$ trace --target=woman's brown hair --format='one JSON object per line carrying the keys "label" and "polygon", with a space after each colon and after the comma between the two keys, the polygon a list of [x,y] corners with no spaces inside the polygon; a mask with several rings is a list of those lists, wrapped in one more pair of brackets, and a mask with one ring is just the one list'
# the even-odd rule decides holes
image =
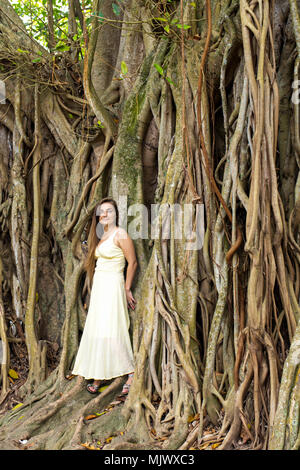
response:
{"label": "woman's brown hair", "polygon": [[91,283],[93,278],[95,267],[96,260],[95,257],[95,250],[99,242],[99,238],[97,234],[97,227],[99,215],[98,213],[100,206],[104,203],[110,203],[114,206],[116,214],[116,227],[119,223],[119,213],[117,204],[115,200],[109,197],[106,197],[101,200],[95,207],[92,218],[87,242],[88,244],[88,251],[86,260],[84,265],[84,269],[86,270],[90,283]]}

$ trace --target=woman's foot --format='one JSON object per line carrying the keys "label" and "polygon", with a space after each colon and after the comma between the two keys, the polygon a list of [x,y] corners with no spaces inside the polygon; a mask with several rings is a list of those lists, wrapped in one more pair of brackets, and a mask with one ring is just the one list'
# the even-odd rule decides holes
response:
{"label": "woman's foot", "polygon": [[130,387],[132,383],[133,379],[133,375],[135,375],[132,373],[128,375],[128,379],[126,383],[124,384],[121,394],[121,396],[127,395],[129,393]]}
{"label": "woman's foot", "polygon": [[100,387],[101,383],[101,381],[99,380],[95,380],[92,384],[88,384],[87,387],[87,389],[90,393],[95,394],[97,393]]}

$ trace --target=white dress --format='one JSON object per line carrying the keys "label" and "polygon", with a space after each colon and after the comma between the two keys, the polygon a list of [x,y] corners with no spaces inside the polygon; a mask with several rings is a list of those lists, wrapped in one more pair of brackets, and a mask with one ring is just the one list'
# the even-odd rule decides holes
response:
{"label": "white dress", "polygon": [[125,259],[122,249],[115,245],[114,238],[118,227],[110,236],[96,248],[95,253],[97,260],[94,274],[89,307],[84,329],[72,373],[87,378],[85,379],[106,380],[134,372],[133,353],[128,329],[130,324],[126,298],[124,276]]}

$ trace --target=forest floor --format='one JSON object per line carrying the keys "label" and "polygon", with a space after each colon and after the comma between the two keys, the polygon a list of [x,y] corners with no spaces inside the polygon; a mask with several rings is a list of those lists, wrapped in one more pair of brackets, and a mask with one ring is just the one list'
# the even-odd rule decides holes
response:
{"label": "forest floor", "polygon": [[[13,343],[11,348],[12,352],[10,360],[10,388],[0,405],[0,417],[8,412],[22,403],[19,393],[19,390],[26,381],[28,369],[26,347],[24,343]],[[214,426],[205,419],[206,424],[204,428],[202,442],[198,446],[196,441],[186,450],[214,450],[218,448],[222,442],[225,436],[218,438],[219,433],[222,421],[222,411],[219,420],[221,424]],[[95,420],[101,419],[101,416],[106,415],[106,419],[109,419],[109,414],[117,411],[123,404],[126,398],[116,394],[111,402],[105,405],[103,409],[99,409],[98,412],[85,416],[85,420],[86,424]],[[81,442],[82,449],[91,450],[105,450],[113,443],[113,439],[125,433],[122,430],[100,439],[101,441],[95,436],[91,442]],[[239,450],[247,450],[251,449],[251,441],[248,434],[242,429],[239,440],[235,444],[234,449]],[[151,429],[149,433],[152,442],[156,449],[163,448],[163,443],[167,438],[160,438],[156,437],[155,429]],[[48,360],[49,368],[49,373],[56,368],[58,358],[55,351],[50,351]],[[199,415],[189,416],[189,431],[192,432],[199,422]],[[29,447],[20,442],[16,447],[20,449]],[[73,380],[74,376],[70,376],[70,380]],[[107,387],[105,386],[101,388],[102,391]],[[90,398],[94,398],[93,394]]]}
{"label": "forest floor", "polygon": [[[10,388],[6,396],[0,403],[0,416],[1,416],[21,402],[18,391],[26,381],[29,368],[27,350],[25,342],[10,342],[10,366],[8,379],[10,383]],[[57,350],[56,352],[52,347],[48,347],[47,354],[48,375],[57,367],[59,359]]]}

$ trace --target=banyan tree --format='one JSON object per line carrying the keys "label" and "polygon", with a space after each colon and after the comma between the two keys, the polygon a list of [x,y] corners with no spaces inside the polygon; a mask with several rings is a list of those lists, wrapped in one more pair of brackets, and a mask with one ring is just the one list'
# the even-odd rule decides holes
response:
{"label": "banyan tree", "polygon": [[[44,42],[36,39],[16,1],[0,0],[0,76],[3,96],[0,106],[0,274],[1,397],[0,448],[63,449],[82,448],[82,444],[107,440],[106,449],[187,449],[215,443],[218,449],[232,449],[242,440],[249,449],[299,449],[300,445],[300,232],[300,124],[300,5],[298,0],[128,0],[61,1],[47,0],[39,3],[44,11]],[[84,268],[87,234],[95,206],[104,196],[112,196],[120,205],[125,229],[141,234],[134,241],[139,265],[133,288],[138,307],[131,313],[131,334],[136,366],[134,381],[126,401],[110,407],[120,392],[124,378],[113,379],[102,392],[93,397],[86,391],[84,378],[70,376],[89,305],[90,286]],[[23,345],[26,380],[17,392],[21,402],[12,409],[4,408],[13,389],[9,378],[10,362]],[[191,248],[187,231],[177,237],[185,207],[190,208],[190,225],[203,234],[201,245]],[[55,19],[57,4],[63,4],[66,20],[63,28]],[[151,207],[157,209],[155,231],[151,231]]]}

